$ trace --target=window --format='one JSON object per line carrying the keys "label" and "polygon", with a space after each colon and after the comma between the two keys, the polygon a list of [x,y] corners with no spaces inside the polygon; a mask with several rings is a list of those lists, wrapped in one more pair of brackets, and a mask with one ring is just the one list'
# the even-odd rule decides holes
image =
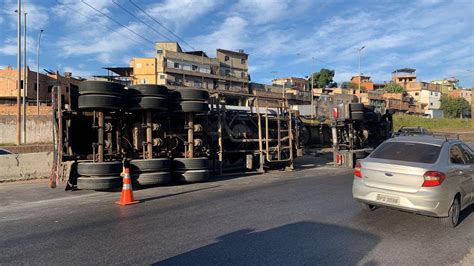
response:
{"label": "window", "polygon": [[157,50],[157,54],[162,54],[163,52],[163,50],[159,49]]}
{"label": "window", "polygon": [[53,86],[51,85],[49,86],[48,87],[48,93],[51,93],[52,91]]}
{"label": "window", "polygon": [[431,101],[430,106],[433,106],[433,103]]}
{"label": "window", "polygon": [[229,56],[225,56],[224,60],[227,61],[229,61]]}
{"label": "window", "polygon": [[230,71],[231,70],[227,69],[225,71],[225,76],[230,76]]}
{"label": "window", "polygon": [[415,96],[419,96],[419,93],[417,92],[416,91]]}
{"label": "window", "polygon": [[464,144],[461,144],[461,146],[463,150],[464,157],[466,158],[466,163],[469,164],[474,164],[474,152],[471,148]]}
{"label": "window", "polygon": [[142,79],[141,83],[144,84],[148,83],[147,82],[146,78],[145,78],[143,79]]}
{"label": "window", "polygon": [[450,162],[454,164],[465,164],[465,160],[463,152],[461,146],[458,144],[454,144],[456,145],[451,146],[450,151]]}
{"label": "window", "polygon": [[180,68],[179,63],[175,62],[174,64],[174,68],[179,68],[179,66]]}
{"label": "window", "polygon": [[241,78],[245,78],[245,72],[241,72]]}
{"label": "window", "polygon": [[377,148],[370,156],[370,158],[403,161],[419,163],[427,163],[432,164],[436,162],[439,156],[441,150],[441,146],[437,146],[428,144],[417,143],[407,142],[395,142],[388,142],[384,143]]}
{"label": "window", "polygon": [[225,85],[225,90],[229,90],[230,88],[230,86],[227,82]]}
{"label": "window", "polygon": [[198,66],[196,65],[192,65],[192,70],[194,71],[198,70]]}
{"label": "window", "polygon": [[161,74],[160,74],[159,78],[161,79],[165,79],[165,75]]}
{"label": "window", "polygon": [[246,62],[246,60],[245,59],[241,59],[241,64],[245,64]]}
{"label": "window", "polygon": [[34,91],[37,91],[38,88],[36,87],[38,87],[36,82],[35,84],[34,82]]}
{"label": "window", "polygon": [[66,93],[69,93],[69,86],[67,86],[66,89]]}

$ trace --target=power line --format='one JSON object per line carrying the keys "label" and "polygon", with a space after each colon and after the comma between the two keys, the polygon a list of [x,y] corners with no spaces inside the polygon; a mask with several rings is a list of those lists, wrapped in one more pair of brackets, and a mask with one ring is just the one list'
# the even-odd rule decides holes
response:
{"label": "power line", "polygon": [[[89,16],[69,6],[65,3],[61,3],[60,1],[56,0],[57,3],[61,5],[61,6],[70,10],[73,11],[78,14],[87,19],[89,19]],[[144,43],[146,43],[141,40],[136,39],[132,38],[129,35],[121,34],[130,40],[138,44]],[[114,31],[117,29],[105,24],[99,23],[103,26],[112,31]]]}
{"label": "power line", "polygon": [[154,45],[156,44],[152,41],[141,35],[135,31],[126,26],[113,18],[102,12],[94,7],[83,0],[81,0],[81,2],[102,15],[107,18],[124,28],[138,36],[144,40],[153,44]]}
{"label": "power line", "polygon": [[180,37],[174,33],[160,22],[147,13],[147,12],[136,4],[131,0],[129,0],[131,4],[135,6],[135,7],[141,11],[147,16],[162,27],[167,31],[177,38],[177,39],[181,41],[192,49],[195,50],[197,50],[196,49]]}
{"label": "power line", "polygon": [[133,17],[142,23],[155,32],[166,39],[170,41],[172,40],[157,30],[141,19],[125,8],[114,0],[111,1],[120,8],[131,16]]}

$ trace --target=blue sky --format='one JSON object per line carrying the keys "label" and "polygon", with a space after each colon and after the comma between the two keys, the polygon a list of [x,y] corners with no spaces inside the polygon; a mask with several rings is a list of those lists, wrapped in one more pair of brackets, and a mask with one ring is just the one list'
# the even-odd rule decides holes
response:
{"label": "blue sky", "polygon": [[[306,76],[311,70],[311,57],[315,58],[315,70],[323,67],[334,69],[336,73],[335,80],[339,82],[346,81],[357,73],[358,57],[355,48],[363,46],[361,72],[378,82],[389,80],[393,69],[405,67],[417,68],[418,79],[425,81],[456,77],[464,87],[472,87],[474,74],[465,70],[474,68],[474,0],[446,0],[394,1],[372,0],[360,1],[262,0],[258,1],[244,0],[237,1],[207,0],[166,0],[162,1],[132,0],[139,6],[145,9],[156,19],[183,39],[197,50],[205,50],[209,56],[215,56],[215,48],[233,49],[244,49],[249,55],[250,73],[253,81],[267,83],[275,76]],[[27,38],[28,64],[36,69],[36,44],[40,28],[45,30],[41,44],[41,68],[71,72],[75,75],[86,77],[96,74],[105,74],[103,66],[127,66],[131,57],[150,57],[154,55],[153,43],[144,40],[99,14],[79,0],[24,0],[28,23]],[[176,40],[176,38],[144,15],[127,0],[114,0],[151,26],[153,30],[124,11],[111,0],[85,0],[86,2],[152,41],[163,40]],[[11,65],[16,67],[16,1],[2,0],[0,15],[0,67]],[[181,44],[184,49],[193,50],[188,46]]]}

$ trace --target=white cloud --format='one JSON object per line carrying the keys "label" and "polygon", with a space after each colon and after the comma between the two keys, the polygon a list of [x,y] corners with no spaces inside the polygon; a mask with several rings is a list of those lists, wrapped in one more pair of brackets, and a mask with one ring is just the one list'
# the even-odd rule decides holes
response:
{"label": "white cloud", "polygon": [[241,0],[230,9],[236,13],[236,15],[248,18],[249,21],[258,25],[283,21],[288,19],[310,9],[309,6],[314,2],[309,0]]}
{"label": "white cloud", "polygon": [[214,31],[208,34],[199,35],[192,39],[192,43],[201,49],[205,51],[210,55],[214,54],[215,49],[218,48],[233,50],[247,48],[250,41],[247,35],[247,30],[246,28],[248,24],[243,18],[236,16],[226,18],[224,22]]}
{"label": "white cloud", "polygon": [[[49,21],[49,13],[50,13],[48,9],[41,5],[35,4],[30,1],[23,1],[22,11],[22,24],[24,17],[23,13],[26,12],[27,14],[26,19],[27,17],[27,30],[38,30],[45,27]],[[11,29],[16,29],[17,25],[17,15],[13,13],[17,8],[17,2],[9,0],[4,3],[3,11],[7,14],[11,12],[13,15],[5,15],[9,21],[8,24]],[[3,18],[0,19],[3,20]]]}
{"label": "white cloud", "polygon": [[[189,25],[189,23],[193,21],[214,9],[219,2],[214,0],[202,0],[198,1],[188,0],[166,0],[161,3],[154,4],[147,8],[147,12],[153,17],[159,21],[167,25],[173,25],[174,28],[178,30],[183,27]],[[150,23],[171,38],[174,39],[174,37],[167,32],[161,28],[154,22],[150,20]]]}

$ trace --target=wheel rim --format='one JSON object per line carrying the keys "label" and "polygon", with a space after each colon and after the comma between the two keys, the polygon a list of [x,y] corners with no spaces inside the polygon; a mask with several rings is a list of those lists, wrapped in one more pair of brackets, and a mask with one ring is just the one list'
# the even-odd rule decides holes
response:
{"label": "wheel rim", "polygon": [[458,201],[455,201],[452,206],[452,222],[455,226],[458,222],[459,218],[459,211],[460,213],[459,205]]}

